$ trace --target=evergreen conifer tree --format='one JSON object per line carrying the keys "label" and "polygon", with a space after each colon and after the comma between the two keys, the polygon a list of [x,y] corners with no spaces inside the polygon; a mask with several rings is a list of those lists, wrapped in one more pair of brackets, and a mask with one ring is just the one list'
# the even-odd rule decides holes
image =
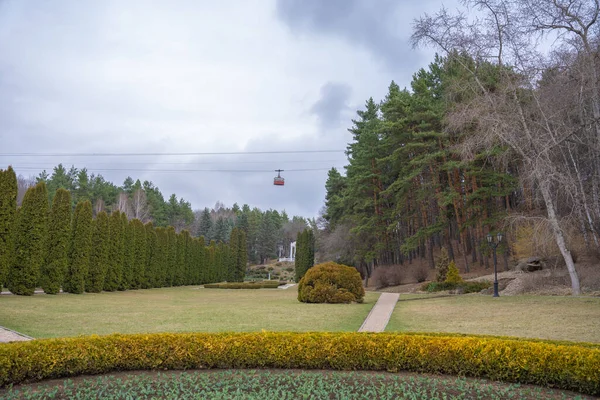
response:
{"label": "evergreen conifer tree", "polygon": [[244,231],[240,230],[238,234],[237,262],[236,275],[238,282],[243,282],[246,274],[246,270],[248,261],[246,235]]}
{"label": "evergreen conifer tree", "polygon": [[40,182],[34,187],[28,189],[23,200],[22,206],[19,212],[15,228],[14,257],[9,269],[8,280],[8,288],[13,294],[22,295],[32,295],[39,280],[40,268],[46,259],[48,226],[47,222],[48,214],[48,192],[44,182]]}
{"label": "evergreen conifer tree", "polygon": [[218,242],[216,246],[215,256],[216,276],[217,281],[220,282],[225,280],[227,275],[226,265],[224,265],[225,257],[224,250],[224,246],[223,242]]}
{"label": "evergreen conifer tree", "polygon": [[296,245],[296,253],[295,266],[296,282],[299,282],[309,268],[311,268],[314,264],[314,256],[315,238],[312,230],[307,228],[302,232],[298,234]]}
{"label": "evergreen conifer tree", "polygon": [[127,222],[126,223],[124,233],[124,257],[121,286],[121,290],[128,290],[134,288],[134,284],[133,280],[134,272],[135,248],[135,228],[132,220]]}
{"label": "evergreen conifer tree", "polygon": [[60,290],[66,276],[69,264],[69,253],[71,237],[71,226],[72,222],[71,209],[71,195],[69,191],[61,188],[56,190],[49,217],[48,230],[48,248],[46,261],[42,267],[40,281],[45,293],[50,294],[57,294]]}
{"label": "evergreen conifer tree", "polygon": [[238,269],[239,241],[239,228],[234,228],[231,232],[229,239],[229,256],[227,266],[227,281],[232,282],[239,282],[237,267]]}
{"label": "evergreen conifer tree", "polygon": [[118,290],[121,284],[123,263],[124,259],[124,227],[120,212],[116,210],[111,213],[109,220],[108,256],[107,261],[107,270],[103,290],[108,291],[113,291]]}
{"label": "evergreen conifer tree", "polygon": [[81,294],[85,288],[85,282],[88,272],[92,242],[92,205],[88,200],[77,204],[74,214],[71,235],[72,233],[69,256],[69,267],[63,290],[70,293]]}
{"label": "evergreen conifer tree", "polygon": [[198,284],[202,284],[207,283],[207,255],[205,239],[202,235],[198,239],[199,264],[198,267],[199,271],[198,272]]}
{"label": "evergreen conifer tree", "polygon": [[6,287],[9,265],[12,259],[13,245],[13,234],[15,226],[15,218],[17,206],[16,202],[18,190],[16,174],[10,165],[6,170],[0,170],[0,291],[4,283]]}
{"label": "evergreen conifer tree", "polygon": [[147,257],[146,259],[147,248],[146,233],[144,225],[139,219],[134,219],[131,221],[134,233],[133,249],[132,276],[132,288],[139,289],[143,287],[146,279],[146,273]]}
{"label": "evergreen conifer tree", "polygon": [[208,274],[208,278],[207,283],[213,283],[218,282],[218,276],[216,262],[216,250],[217,246],[216,241],[212,240],[207,248],[207,260],[208,269],[207,267]]}
{"label": "evergreen conifer tree", "polygon": [[100,211],[93,222],[92,239],[92,246],[90,254],[90,260],[86,282],[86,292],[97,293],[101,292],[103,288],[107,270],[108,253],[109,243],[109,218],[105,211]]}
{"label": "evergreen conifer tree", "polygon": [[156,278],[156,287],[164,287],[166,279],[165,277],[165,273],[167,269],[167,261],[168,243],[168,239],[166,229],[162,227],[159,227],[155,229],[157,239],[156,246]]}
{"label": "evergreen conifer tree", "polygon": [[167,250],[167,268],[165,272],[166,286],[175,286],[174,280],[175,272],[177,265],[177,248],[178,250],[177,241],[178,243],[177,236],[175,230],[171,225],[167,229],[167,242],[168,246]]}
{"label": "evergreen conifer tree", "polygon": [[158,239],[157,234],[153,226],[152,222],[148,222],[145,226],[146,239],[147,245],[146,252],[147,264],[145,280],[143,286],[145,288],[151,288],[160,287],[158,283],[159,260],[158,249]]}
{"label": "evergreen conifer tree", "polygon": [[210,211],[207,207],[202,212],[200,219],[200,222],[198,231],[198,235],[204,237],[206,242],[211,239],[210,234],[212,230],[212,221]]}

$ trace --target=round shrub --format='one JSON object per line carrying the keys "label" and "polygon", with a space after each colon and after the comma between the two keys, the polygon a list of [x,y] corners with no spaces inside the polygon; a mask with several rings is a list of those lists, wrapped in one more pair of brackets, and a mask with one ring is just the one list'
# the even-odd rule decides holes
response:
{"label": "round shrub", "polygon": [[365,294],[360,275],[358,271],[351,267],[331,262],[328,262],[316,265],[308,270],[299,283],[298,292],[298,301],[308,303],[341,303],[362,302]]}

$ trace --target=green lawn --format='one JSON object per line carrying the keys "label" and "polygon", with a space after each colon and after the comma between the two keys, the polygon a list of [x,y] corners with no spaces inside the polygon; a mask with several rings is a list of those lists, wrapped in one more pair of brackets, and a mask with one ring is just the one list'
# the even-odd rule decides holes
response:
{"label": "green lawn", "polygon": [[7,295],[0,296],[0,325],[37,338],[64,337],[79,335],[121,333],[251,331],[357,331],[379,296],[377,293],[367,293],[364,304],[306,304],[298,302],[296,286],[286,290],[276,289],[231,290],[227,289],[204,289],[193,286],[81,295],[64,294],[56,295],[13,296]]}
{"label": "green lawn", "polygon": [[600,342],[600,298],[551,296],[506,296],[498,298],[474,294],[440,298],[398,302],[385,331],[440,332],[448,332],[510,336],[576,341]]}

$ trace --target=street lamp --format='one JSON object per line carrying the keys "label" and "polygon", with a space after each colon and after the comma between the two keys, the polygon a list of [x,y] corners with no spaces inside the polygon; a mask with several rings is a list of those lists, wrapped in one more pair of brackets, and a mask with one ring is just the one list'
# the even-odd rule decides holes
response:
{"label": "street lamp", "polygon": [[488,232],[487,237],[488,244],[493,250],[494,273],[494,292],[493,297],[499,297],[498,289],[497,268],[497,259],[496,250],[503,238],[503,234],[499,231],[496,236],[497,241],[494,241],[494,237]]}

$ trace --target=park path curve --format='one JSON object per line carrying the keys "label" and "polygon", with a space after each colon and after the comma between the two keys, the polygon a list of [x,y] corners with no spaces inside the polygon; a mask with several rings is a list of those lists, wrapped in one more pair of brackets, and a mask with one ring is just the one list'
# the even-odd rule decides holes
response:
{"label": "park path curve", "polygon": [[4,343],[16,341],[27,341],[32,340],[34,339],[28,336],[9,329],[4,327],[0,326],[0,343]]}
{"label": "park path curve", "polygon": [[382,293],[359,329],[359,332],[383,332],[388,323],[392,313],[399,298],[399,293]]}

